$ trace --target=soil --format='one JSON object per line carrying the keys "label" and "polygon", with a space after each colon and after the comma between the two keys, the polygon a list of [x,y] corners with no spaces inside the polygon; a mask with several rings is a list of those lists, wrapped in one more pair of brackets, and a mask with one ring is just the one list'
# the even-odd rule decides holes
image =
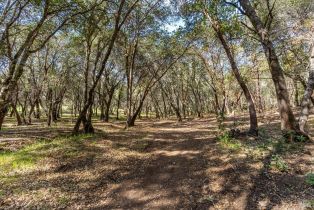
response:
{"label": "soil", "polygon": [[[137,122],[136,126],[128,130],[123,130],[124,122],[118,122],[109,123],[95,122],[98,135],[86,138],[79,146],[79,151],[76,155],[52,154],[43,159],[36,170],[26,172],[15,181],[1,186],[7,186],[0,195],[0,209],[150,209],[261,209],[306,209],[309,201],[314,200],[314,188],[305,182],[306,174],[314,171],[314,143],[302,143],[301,149],[281,155],[288,166],[288,170],[282,171],[275,170],[270,167],[273,155],[278,151],[271,150],[261,155],[256,155],[257,148],[265,142],[265,138],[258,138],[244,137],[239,140],[242,148],[234,150],[224,146],[217,139],[217,127],[215,117],[202,119],[191,119],[178,123],[174,120],[141,120]],[[41,123],[23,127],[7,127],[0,135],[1,142],[6,142],[4,148],[22,148],[26,144],[36,141],[38,135],[52,140],[55,133],[68,134],[71,130],[70,122],[61,122],[53,128],[43,128]],[[278,134],[278,122],[274,113],[272,120],[271,115],[267,115],[267,119],[260,117],[261,127],[266,135],[273,138]],[[226,124],[232,127],[236,123],[239,128],[248,119],[239,117],[229,117]]]}

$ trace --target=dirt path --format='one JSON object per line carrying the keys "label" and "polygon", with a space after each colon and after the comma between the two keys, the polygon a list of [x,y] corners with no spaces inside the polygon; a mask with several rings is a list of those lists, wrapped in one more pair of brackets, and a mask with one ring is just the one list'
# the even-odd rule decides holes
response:
{"label": "dirt path", "polygon": [[103,207],[110,209],[120,208],[125,209],[176,209],[180,208],[185,209],[194,209],[206,206],[202,203],[202,188],[203,184],[206,179],[205,173],[207,162],[203,152],[210,146],[214,146],[213,136],[208,128],[207,124],[204,120],[202,123],[198,122],[192,122],[179,125],[167,122],[155,124],[150,128],[149,138],[151,139],[145,152],[150,153],[150,158],[145,164],[134,170],[135,178],[123,180],[113,191],[107,199]]}
{"label": "dirt path", "polygon": [[[283,172],[269,169],[272,154],[259,149],[261,145],[265,146],[263,142],[245,139],[237,143],[223,146],[216,138],[216,127],[214,119],[190,120],[179,124],[174,121],[166,121],[154,122],[140,121],[135,128],[126,131],[122,129],[123,125],[118,123],[95,123],[99,133],[102,129],[106,132],[98,136],[87,137],[84,141],[66,145],[60,151],[50,145],[44,145],[45,157],[40,159],[40,163],[35,170],[26,171],[14,181],[0,183],[5,188],[0,195],[0,206],[4,209],[30,209],[35,208],[54,209],[58,208],[79,209],[205,209],[305,209],[307,201],[314,199],[314,188],[309,186],[305,182],[305,174],[314,170],[313,153],[314,149],[313,144],[307,144],[299,150],[282,155],[290,169]],[[265,128],[265,132],[272,129],[271,125]]]}

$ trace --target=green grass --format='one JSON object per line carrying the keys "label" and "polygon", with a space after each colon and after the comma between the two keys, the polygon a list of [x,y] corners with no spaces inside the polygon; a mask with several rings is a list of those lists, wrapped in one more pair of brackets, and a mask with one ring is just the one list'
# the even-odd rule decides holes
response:
{"label": "green grass", "polygon": [[314,186],[314,173],[308,173],[306,176],[306,183],[312,186]]}
{"label": "green grass", "polygon": [[262,130],[261,129],[259,137],[259,141],[244,140],[244,141],[231,137],[228,132],[224,132],[219,136],[217,138],[219,143],[221,147],[228,150],[232,152],[234,151],[237,152],[242,151],[247,154],[248,157],[252,158],[252,160],[258,160],[262,159],[271,152],[276,156],[273,157],[272,164],[269,166],[280,171],[285,171],[289,170],[289,168],[282,158],[283,157],[288,154],[298,153],[303,150],[304,146],[304,142],[295,142],[287,143],[282,137],[276,138],[269,136],[266,131]]}
{"label": "green grass", "polygon": [[278,155],[273,155],[271,159],[270,167],[273,169],[275,169],[282,172],[285,172],[289,170],[289,167],[282,157]]}
{"label": "green grass", "polygon": [[223,133],[222,135],[218,136],[218,141],[221,145],[222,146],[225,148],[229,149],[233,151],[236,151],[241,149],[242,145],[239,141],[231,137],[230,136],[227,132]]}
{"label": "green grass", "polygon": [[58,203],[61,205],[66,205],[69,201],[70,199],[69,198],[65,196],[62,196],[58,198]]}
{"label": "green grass", "polygon": [[26,146],[18,151],[0,151],[0,176],[3,178],[8,175],[11,175],[17,172],[21,172],[31,170],[35,168],[38,162],[42,159],[56,154],[71,157],[76,155],[80,152],[83,140],[90,138],[93,135],[79,135],[75,136],[68,136],[58,137],[54,139],[50,140],[38,140],[34,143]]}
{"label": "green grass", "polygon": [[0,198],[1,200],[1,196],[2,198],[5,194],[3,190],[0,190]]}
{"label": "green grass", "polygon": [[314,199],[310,200],[308,200],[305,202],[306,208],[307,209],[314,209]]}

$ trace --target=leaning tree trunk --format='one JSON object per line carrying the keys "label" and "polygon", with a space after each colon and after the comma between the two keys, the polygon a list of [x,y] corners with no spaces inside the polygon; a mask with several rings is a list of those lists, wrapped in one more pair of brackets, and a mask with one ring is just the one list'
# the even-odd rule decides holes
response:
{"label": "leaning tree trunk", "polygon": [[175,110],[175,112],[178,122],[182,122],[182,117],[179,109],[177,108],[173,109]]}
{"label": "leaning tree trunk", "polygon": [[18,112],[17,108],[15,103],[12,103],[12,106],[11,106],[14,113],[16,117],[18,127],[19,126],[23,124],[23,123],[19,113]]}
{"label": "leaning tree trunk", "polygon": [[281,121],[281,130],[284,132],[291,133],[290,131],[298,132],[298,130],[295,118],[290,105],[289,94],[287,88],[285,79],[282,68],[279,61],[273,44],[269,36],[267,28],[264,25],[259,17],[258,17],[256,12],[248,0],[240,0],[240,3],[246,14],[250,20],[257,34],[264,49],[265,56],[267,57],[268,64],[270,68],[271,73],[273,82],[274,83],[277,97],[278,107],[280,115]]}
{"label": "leaning tree trunk", "polygon": [[134,115],[129,116],[126,123],[126,128],[133,127],[135,124],[135,122],[141,111],[143,105],[143,101],[142,103],[141,101],[139,106],[133,114]]}
{"label": "leaning tree trunk", "polygon": [[102,76],[106,66],[108,60],[111,54],[111,52],[114,46],[115,41],[122,26],[130,13],[134,8],[136,4],[133,4],[124,17],[122,19],[121,15],[125,1],[121,1],[119,5],[119,8],[116,14],[114,29],[114,30],[109,41],[107,49],[101,63],[100,68],[96,76],[93,84],[88,93],[88,98],[81,111],[73,129],[73,134],[77,134],[79,131],[80,125],[84,116],[86,116],[88,110],[93,103],[93,101],[95,89],[99,82]]}
{"label": "leaning tree trunk", "polygon": [[240,73],[234,57],[232,53],[229,45],[226,40],[222,30],[221,31],[220,25],[218,21],[212,21],[212,26],[214,29],[216,33],[218,38],[223,46],[224,49],[226,53],[234,75],[235,76],[237,81],[244,93],[249,110],[250,122],[249,134],[258,135],[258,125],[255,106],[254,103],[252,96],[249,90]]}
{"label": "leaning tree trunk", "polygon": [[302,132],[305,132],[305,127],[308,120],[308,118],[310,110],[311,101],[311,97],[313,93],[314,83],[314,46],[312,46],[311,54],[310,59],[310,68],[308,82],[302,101],[301,106],[301,112],[299,120],[299,127]]}

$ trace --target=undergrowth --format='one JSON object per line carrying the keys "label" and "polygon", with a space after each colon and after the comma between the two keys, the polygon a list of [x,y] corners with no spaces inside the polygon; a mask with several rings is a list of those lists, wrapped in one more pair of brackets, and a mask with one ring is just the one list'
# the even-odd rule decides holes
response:
{"label": "undergrowth", "polygon": [[302,140],[298,142],[289,142],[291,143],[286,142],[284,138],[280,137],[274,137],[268,134],[266,130],[260,129],[259,132],[259,137],[255,140],[250,140],[249,138],[245,138],[237,139],[231,136],[229,132],[222,132],[217,138],[219,143],[222,147],[230,150],[231,151],[241,151],[245,153],[250,158],[256,160],[263,160],[267,155],[271,154],[271,161],[269,165],[270,168],[283,172],[289,171],[289,165],[284,161],[284,156],[290,154],[297,153],[303,150],[304,144]]}
{"label": "undergrowth", "polygon": [[3,177],[17,173],[19,173],[34,169],[40,160],[46,157],[52,156],[55,154],[59,154],[69,155],[74,154],[80,150],[80,146],[83,140],[92,136],[84,134],[84,135],[73,136],[69,136],[57,137],[51,140],[44,139],[46,140],[39,139],[32,143],[17,151],[0,151],[0,176]]}
{"label": "undergrowth", "polygon": [[231,150],[236,151],[241,149],[242,145],[239,141],[231,137],[229,133],[227,132],[223,133],[222,135],[218,136],[218,140],[221,145],[226,148]]}
{"label": "undergrowth", "polygon": [[306,183],[310,185],[310,186],[314,186],[314,173],[308,173],[306,176]]}
{"label": "undergrowth", "polygon": [[289,170],[289,166],[288,165],[285,161],[280,155],[276,154],[271,157],[270,168],[283,172],[285,172]]}

